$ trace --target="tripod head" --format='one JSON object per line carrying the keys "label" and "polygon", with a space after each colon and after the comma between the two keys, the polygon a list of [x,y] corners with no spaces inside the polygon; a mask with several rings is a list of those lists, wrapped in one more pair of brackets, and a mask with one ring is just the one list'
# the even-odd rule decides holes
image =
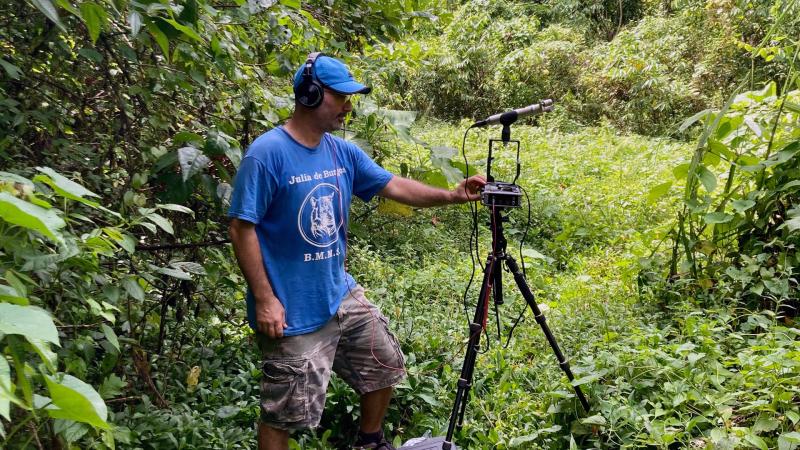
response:
{"label": "tripod head", "polygon": [[[481,193],[481,201],[484,206],[495,208],[512,208],[521,207],[522,190],[516,183],[521,171],[520,154],[520,141],[511,139],[511,125],[523,116],[553,111],[553,99],[545,99],[536,104],[502,113],[496,114],[476,123],[472,127],[480,127],[492,124],[499,124],[503,126],[500,140],[494,139],[489,139],[489,149],[487,161],[487,170],[486,174],[488,182]],[[495,143],[502,143],[503,147],[507,147],[511,143],[516,144],[516,175],[511,183],[496,181],[491,173]]]}

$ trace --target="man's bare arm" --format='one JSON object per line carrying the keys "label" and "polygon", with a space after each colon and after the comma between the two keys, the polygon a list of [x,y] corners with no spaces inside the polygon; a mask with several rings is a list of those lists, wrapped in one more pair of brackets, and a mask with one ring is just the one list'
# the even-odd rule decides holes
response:
{"label": "man's bare arm", "polygon": [[410,179],[394,176],[378,195],[415,207],[426,207],[474,201],[480,198],[479,189],[486,184],[485,178],[479,175],[475,175],[464,180],[452,191],[433,187]]}
{"label": "man's bare arm", "polygon": [[259,331],[273,338],[283,337],[283,329],[287,327],[285,320],[285,311],[283,306],[275,295],[273,291],[265,270],[259,243],[254,224],[240,219],[232,219],[229,229],[231,239],[239,266],[254,296],[257,327]]}

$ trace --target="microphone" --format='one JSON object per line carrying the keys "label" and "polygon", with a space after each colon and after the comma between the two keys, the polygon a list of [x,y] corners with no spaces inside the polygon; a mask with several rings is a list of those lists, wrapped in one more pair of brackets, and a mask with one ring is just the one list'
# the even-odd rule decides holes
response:
{"label": "microphone", "polygon": [[494,124],[510,125],[515,122],[518,118],[529,115],[535,115],[552,111],[554,103],[552,99],[546,99],[537,103],[521,108],[501,113],[495,114],[483,120],[477,121],[470,128],[481,127]]}

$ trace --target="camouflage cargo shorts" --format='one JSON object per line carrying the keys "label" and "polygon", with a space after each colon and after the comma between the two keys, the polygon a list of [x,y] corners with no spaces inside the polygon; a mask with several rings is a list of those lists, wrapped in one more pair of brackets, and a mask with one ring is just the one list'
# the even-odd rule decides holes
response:
{"label": "camouflage cargo shorts", "polygon": [[318,426],[324,407],[327,387],[332,371],[345,380],[359,395],[399,384],[405,375],[404,358],[397,339],[389,330],[388,319],[380,313],[379,309],[365,298],[363,288],[359,285],[343,300],[337,312],[324,327],[311,333],[274,339],[257,332],[257,341],[262,354],[263,372],[261,383],[261,421],[272,428],[289,430]]}

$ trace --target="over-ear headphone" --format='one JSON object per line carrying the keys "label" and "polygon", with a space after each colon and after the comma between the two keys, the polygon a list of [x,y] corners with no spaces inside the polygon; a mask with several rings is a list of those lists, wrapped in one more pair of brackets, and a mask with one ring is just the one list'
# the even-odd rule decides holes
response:
{"label": "over-ear headphone", "polygon": [[309,54],[303,70],[301,82],[294,90],[296,101],[306,108],[316,108],[322,103],[324,95],[324,85],[317,80],[314,74],[314,65],[318,57],[324,54],[320,52],[314,52]]}

